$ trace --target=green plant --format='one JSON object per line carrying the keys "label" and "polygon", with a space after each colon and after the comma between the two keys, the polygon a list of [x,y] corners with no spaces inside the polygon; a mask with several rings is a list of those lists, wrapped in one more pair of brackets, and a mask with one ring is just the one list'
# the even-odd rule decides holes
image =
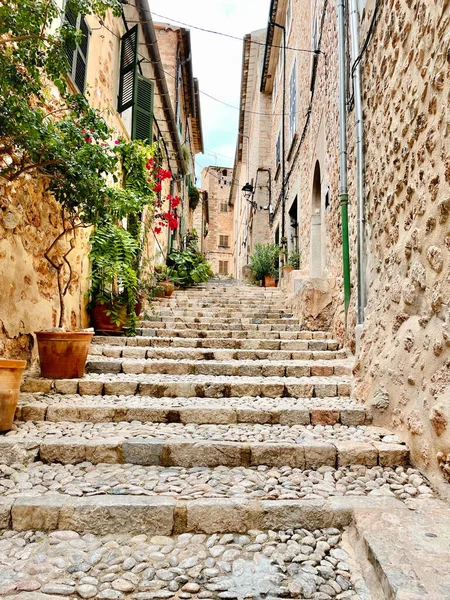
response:
{"label": "green plant", "polygon": [[277,262],[279,255],[279,247],[274,244],[266,244],[256,243],[253,253],[250,258],[250,264],[254,280],[257,281],[263,280],[266,275],[275,277],[277,273]]}
{"label": "green plant", "polygon": [[123,306],[127,307],[128,320],[127,324],[132,330],[135,326],[136,315],[134,311],[137,300],[137,294],[138,280],[134,265],[135,258],[139,248],[138,244],[129,232],[115,224],[109,224],[97,227],[91,236],[91,246],[90,257],[92,264],[91,281],[88,308],[93,308],[96,303],[107,304],[109,309],[105,312],[118,327],[121,323],[120,313]]}
{"label": "green plant", "polygon": [[190,185],[188,194],[189,198],[189,206],[191,210],[195,211],[200,201],[200,192],[197,187]]}
{"label": "green plant", "polygon": [[300,265],[300,253],[298,250],[294,250],[289,253],[288,259],[286,264],[294,267],[294,269],[299,269]]}
{"label": "green plant", "polygon": [[169,266],[173,269],[175,282],[182,287],[186,288],[197,283],[208,281],[213,275],[211,266],[206,260],[203,254],[194,248],[190,247],[185,250],[173,250],[169,256],[167,261]]}

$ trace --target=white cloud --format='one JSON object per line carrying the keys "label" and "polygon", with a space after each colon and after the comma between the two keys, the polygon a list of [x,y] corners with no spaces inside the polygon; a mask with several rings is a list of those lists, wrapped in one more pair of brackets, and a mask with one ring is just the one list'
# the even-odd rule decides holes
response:
{"label": "white cloud", "polygon": [[[154,21],[165,21],[176,20],[200,27],[233,35],[242,38],[247,33],[265,27],[267,23],[270,0],[184,0],[149,0]],[[199,79],[200,90],[236,107],[239,107],[242,52],[242,41],[191,29],[191,36],[194,76]],[[234,157],[237,132],[239,111],[223,105],[201,94],[202,119],[205,150],[208,154],[197,156],[197,162],[204,166],[211,164],[223,164],[231,166],[233,161],[218,154]],[[218,152],[217,161],[210,153]],[[156,15],[164,15],[164,19]]]}

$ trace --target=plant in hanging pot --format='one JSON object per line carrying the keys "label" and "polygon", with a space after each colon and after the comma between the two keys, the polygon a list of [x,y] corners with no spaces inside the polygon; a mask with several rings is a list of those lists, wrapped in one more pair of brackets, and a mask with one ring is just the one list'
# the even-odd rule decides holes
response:
{"label": "plant in hanging pot", "polygon": [[11,429],[17,405],[23,371],[26,366],[26,361],[20,360],[12,360],[0,358],[0,434],[5,433]]}
{"label": "plant in hanging pot", "polygon": [[253,277],[255,281],[263,281],[265,287],[276,287],[277,266],[279,254],[279,249],[277,245],[273,244],[265,244],[257,243],[250,258],[250,265]]}

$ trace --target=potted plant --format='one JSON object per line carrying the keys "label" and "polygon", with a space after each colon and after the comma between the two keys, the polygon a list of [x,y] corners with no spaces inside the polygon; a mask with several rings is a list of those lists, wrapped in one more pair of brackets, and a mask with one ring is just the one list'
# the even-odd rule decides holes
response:
{"label": "potted plant", "polygon": [[250,265],[253,277],[255,281],[263,281],[265,287],[276,287],[277,264],[279,255],[279,249],[277,245],[273,244],[265,244],[257,243],[250,258]]}
{"label": "potted plant", "polygon": [[20,360],[0,359],[0,433],[5,433],[11,429],[17,405],[23,371],[26,365],[26,361]]}
{"label": "potted plant", "polygon": [[156,279],[158,283],[164,290],[166,297],[170,297],[173,293],[175,289],[176,275],[173,269],[164,265],[155,267],[155,273]]}
{"label": "potted plant", "polygon": [[136,254],[138,253],[138,243],[129,232],[119,225],[111,223],[96,228],[91,237],[91,246],[90,257],[92,266],[90,279],[91,283],[88,306],[91,311],[95,329],[99,331],[111,331],[120,332],[125,325],[133,325],[137,300],[138,278],[134,267]]}
{"label": "potted plant", "polygon": [[300,254],[298,250],[293,250],[289,255],[287,260],[287,264],[283,267],[283,276],[287,276],[288,274],[294,270],[298,269],[300,264]]}

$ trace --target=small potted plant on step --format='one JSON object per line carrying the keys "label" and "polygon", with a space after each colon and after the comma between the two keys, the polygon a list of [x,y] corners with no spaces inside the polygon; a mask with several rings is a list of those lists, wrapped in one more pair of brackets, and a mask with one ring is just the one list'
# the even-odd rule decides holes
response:
{"label": "small potted plant on step", "polygon": [[250,258],[250,264],[254,281],[263,281],[265,287],[276,287],[277,266],[279,255],[279,249],[277,245],[273,244],[265,244],[257,243]]}
{"label": "small potted plant on step", "polygon": [[289,255],[287,260],[287,264],[283,267],[282,272],[283,270],[283,276],[285,277],[294,270],[295,270],[299,269],[300,261],[300,254],[298,250],[293,250]]}

